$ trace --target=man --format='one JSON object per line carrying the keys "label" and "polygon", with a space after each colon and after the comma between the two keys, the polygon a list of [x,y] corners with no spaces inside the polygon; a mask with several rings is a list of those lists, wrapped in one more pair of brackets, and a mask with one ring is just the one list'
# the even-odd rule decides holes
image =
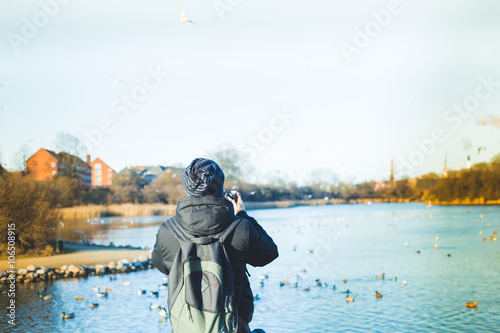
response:
{"label": "man", "polygon": [[[251,333],[248,324],[252,319],[254,309],[253,304],[253,296],[246,273],[246,263],[255,266],[263,266],[271,262],[278,257],[277,247],[273,240],[257,222],[247,214],[240,193],[233,191],[232,198],[226,199],[224,195],[224,173],[216,162],[202,158],[195,158],[183,172],[183,183],[188,196],[180,199],[177,205],[176,218],[182,228],[189,234],[195,237],[208,236],[218,234],[224,230],[237,218],[241,220],[234,230],[229,236],[224,243],[233,268],[238,308],[238,332]],[[160,226],[152,255],[152,263],[158,270],[167,275],[169,274],[180,244],[165,223]]]}

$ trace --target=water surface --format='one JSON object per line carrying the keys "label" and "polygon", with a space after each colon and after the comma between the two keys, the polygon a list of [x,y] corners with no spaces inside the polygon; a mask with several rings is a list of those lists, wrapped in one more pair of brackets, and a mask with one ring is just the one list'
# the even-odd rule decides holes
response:
{"label": "water surface", "polygon": [[[252,288],[258,296],[252,328],[260,327],[272,332],[492,332],[499,330],[500,316],[500,241],[483,242],[483,237],[489,239],[493,231],[500,229],[500,207],[428,207],[418,204],[374,204],[303,207],[250,211],[252,215],[263,225],[279,246],[280,258],[264,268],[250,268]],[[154,269],[117,276],[117,280],[110,281],[109,276],[25,285],[18,285],[17,304],[17,332],[161,332],[170,331],[168,320],[162,320],[155,310],[149,310],[149,303],[167,304],[167,290],[161,290],[159,299],[137,294],[137,289],[156,290],[163,281],[163,275]],[[154,245],[156,230],[164,217],[145,217],[124,221],[116,218],[99,220],[93,224],[85,220],[66,223],[64,228],[82,230],[78,235],[96,243],[150,247]],[[102,288],[106,286],[113,289],[107,298],[98,298],[92,290],[94,285]],[[54,300],[44,301],[37,297],[36,291],[45,287]],[[75,318],[63,321],[58,314],[62,311],[75,312]],[[478,311],[465,308],[465,302],[478,301]],[[293,283],[298,282],[298,287],[280,286],[282,279]],[[346,289],[356,300],[352,303],[346,302]],[[269,275],[261,288],[259,275]],[[324,287],[315,286],[317,278],[328,285]],[[89,302],[99,302],[99,307],[91,310]],[[0,329],[4,330],[9,326],[2,319]],[[131,286],[122,286],[122,280],[130,281]],[[375,298],[375,290],[384,296],[380,299]],[[85,297],[85,301],[76,301],[76,295]],[[7,298],[1,297],[2,307],[6,306]],[[386,279],[377,279],[383,272]]]}

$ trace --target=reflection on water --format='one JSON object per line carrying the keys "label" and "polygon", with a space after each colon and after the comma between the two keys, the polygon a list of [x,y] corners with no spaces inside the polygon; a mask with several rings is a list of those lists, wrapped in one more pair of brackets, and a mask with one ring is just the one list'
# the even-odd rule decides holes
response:
{"label": "reflection on water", "polygon": [[57,231],[57,238],[75,242],[80,241],[94,243],[100,245],[109,245],[112,243],[117,246],[124,245],[130,245],[136,247],[140,247],[144,246],[151,247],[152,245],[145,240],[150,239],[151,235],[154,237],[159,225],[167,219],[167,216],[145,216],[141,217],[112,217],[84,219],[67,220],[59,223]]}
{"label": "reflection on water", "polygon": [[[268,267],[250,269],[252,288],[258,296],[252,328],[261,327],[271,332],[365,332],[369,331],[390,332],[465,332],[490,332],[498,330],[500,301],[498,297],[500,293],[500,243],[496,241],[483,242],[483,237],[489,238],[495,230],[500,230],[500,207],[427,207],[416,204],[379,204],[375,205],[351,205],[264,210],[251,212],[274,238],[280,248],[280,257]],[[162,321],[156,310],[150,310],[149,303],[156,303],[166,306],[167,290],[160,290],[160,299],[152,299],[145,295],[138,296],[137,289],[156,290],[163,281],[162,274],[155,270],[119,275],[117,280],[110,281],[108,276],[19,286],[18,297],[18,332],[110,332],[114,331],[135,332],[160,332],[170,331],[168,320]],[[83,233],[98,241],[110,241],[126,246],[126,240],[135,241],[134,246],[153,246],[158,225],[129,229],[109,227],[115,223],[105,223],[109,228],[103,228],[101,223],[93,224]],[[97,298],[92,289],[93,285],[101,287],[112,287],[108,298]],[[45,302],[36,296],[36,290],[45,287],[53,299]],[[62,311],[75,312],[75,318],[63,321],[58,314]],[[478,311],[465,308],[465,302],[478,301]],[[282,279],[293,283],[298,282],[297,287],[279,286]],[[356,301],[350,303],[346,302],[346,289]],[[269,275],[263,282],[263,286],[259,286],[260,275]],[[99,307],[91,309],[90,302],[99,302]],[[85,301],[76,301],[76,295],[85,297]],[[379,299],[375,298],[375,290],[384,296]],[[130,281],[130,286],[123,286],[122,280]],[[315,286],[317,279],[321,279],[322,286]],[[2,308],[6,303],[6,298],[2,297]],[[377,279],[383,272],[386,279]],[[7,326],[1,321],[0,330]]]}

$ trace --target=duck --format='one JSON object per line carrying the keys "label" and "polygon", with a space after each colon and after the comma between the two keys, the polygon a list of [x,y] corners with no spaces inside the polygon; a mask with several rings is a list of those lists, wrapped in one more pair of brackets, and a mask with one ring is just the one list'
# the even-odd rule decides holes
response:
{"label": "duck", "polygon": [[303,291],[306,292],[310,291],[310,288],[304,288]]}
{"label": "duck", "polygon": [[466,308],[476,308],[478,303],[479,302],[475,301],[473,302],[466,302],[465,305]]}
{"label": "duck", "polygon": [[264,287],[265,284],[264,283],[262,279],[259,283],[259,287]]}
{"label": "duck", "polygon": [[161,306],[158,307],[158,312],[161,317],[166,318],[168,317],[168,314],[165,308]]}
{"label": "duck", "polygon": [[75,314],[74,316],[74,313],[68,313],[62,312],[59,314],[61,314],[63,319],[69,319],[74,318]]}
{"label": "duck", "polygon": [[139,294],[137,295],[142,295],[146,293],[146,290],[138,289],[137,293]]}
{"label": "duck", "polygon": [[266,274],[262,275],[259,276],[259,277],[261,280],[268,279],[268,275]]}
{"label": "duck", "polygon": [[294,284],[289,284],[289,287],[292,288],[297,288],[298,287],[298,283],[292,283]]}
{"label": "duck", "polygon": [[377,275],[376,278],[379,279],[385,279],[385,273],[382,273],[382,275]]}
{"label": "duck", "polygon": [[499,233],[497,231],[493,231],[493,235],[497,235]]}
{"label": "duck", "polygon": [[52,296],[50,295],[46,295],[42,293],[40,294],[40,298],[42,298],[44,300],[52,300]]}
{"label": "duck", "polygon": [[419,250],[417,250],[416,253],[419,254],[422,252]]}
{"label": "duck", "polygon": [[403,286],[406,286],[407,284],[406,280],[403,281]]}
{"label": "duck", "polygon": [[328,286],[328,284],[327,283],[323,283],[321,286],[324,288],[327,288]]}
{"label": "duck", "polygon": [[438,248],[438,244],[436,242],[434,245],[434,249],[437,249]]}
{"label": "duck", "polygon": [[321,286],[322,284],[321,280],[319,279],[317,279],[315,285],[316,286]]}
{"label": "duck", "polygon": [[391,279],[391,281],[396,282],[397,282],[398,278],[396,277],[395,277]]}
{"label": "duck", "polygon": [[92,309],[99,306],[99,304],[97,303],[91,303],[91,309]]}
{"label": "duck", "polygon": [[102,292],[98,292],[97,295],[96,293],[97,297],[106,297],[108,296],[108,292],[106,291]]}
{"label": "duck", "polygon": [[282,281],[280,281],[280,287],[282,287],[287,284],[290,283],[286,280]]}
{"label": "duck", "polygon": [[159,292],[157,291],[151,291],[150,293],[150,297],[156,297],[156,299],[159,295]]}
{"label": "duck", "polygon": [[491,236],[490,239],[492,241],[496,241],[497,239],[497,237],[493,236]]}
{"label": "duck", "polygon": [[346,301],[349,302],[354,302],[354,297],[347,295],[346,297]]}
{"label": "duck", "polygon": [[381,298],[384,296],[381,294],[377,291],[375,291],[376,295],[376,298]]}
{"label": "duck", "polygon": [[332,288],[334,290],[336,290],[336,285],[333,285]]}
{"label": "duck", "polygon": [[150,303],[149,306],[150,309],[157,309],[161,306],[159,305]]}
{"label": "duck", "polygon": [[131,283],[128,281],[123,281],[122,284],[124,286],[130,286]]}
{"label": "duck", "polygon": [[105,292],[112,291],[112,288],[106,287],[104,289]]}
{"label": "duck", "polygon": [[479,234],[483,234],[483,231],[481,230],[479,230]]}
{"label": "duck", "polygon": [[85,298],[84,297],[76,296],[76,300],[85,300]]}
{"label": "duck", "polygon": [[160,284],[158,287],[159,290],[166,290],[167,288],[167,283],[163,283],[165,284]]}
{"label": "duck", "polygon": [[98,288],[100,287],[94,286],[92,290],[95,292],[99,292],[100,289]]}
{"label": "duck", "polygon": [[483,242],[487,242],[489,240],[487,238],[483,238]]}
{"label": "duck", "polygon": [[260,298],[258,294],[257,294],[252,298],[255,300],[259,300]]}
{"label": "duck", "polygon": [[344,278],[343,283],[347,283],[347,280],[345,279]]}

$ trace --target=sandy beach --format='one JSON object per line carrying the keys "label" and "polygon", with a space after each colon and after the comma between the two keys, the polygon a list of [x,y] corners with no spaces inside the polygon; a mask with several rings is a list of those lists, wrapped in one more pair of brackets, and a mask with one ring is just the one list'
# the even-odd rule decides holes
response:
{"label": "sandy beach", "polygon": [[[142,255],[149,257],[151,250],[118,248],[99,246],[95,246],[65,243],[64,246],[65,250],[70,250],[75,252],[63,254],[43,257],[24,258],[16,260],[16,269],[25,268],[29,265],[46,266],[58,268],[64,265],[78,265],[93,266],[97,264],[107,265],[111,261],[116,261],[122,259],[127,259],[130,261],[137,258]],[[9,270],[7,260],[0,260],[0,270]]]}

